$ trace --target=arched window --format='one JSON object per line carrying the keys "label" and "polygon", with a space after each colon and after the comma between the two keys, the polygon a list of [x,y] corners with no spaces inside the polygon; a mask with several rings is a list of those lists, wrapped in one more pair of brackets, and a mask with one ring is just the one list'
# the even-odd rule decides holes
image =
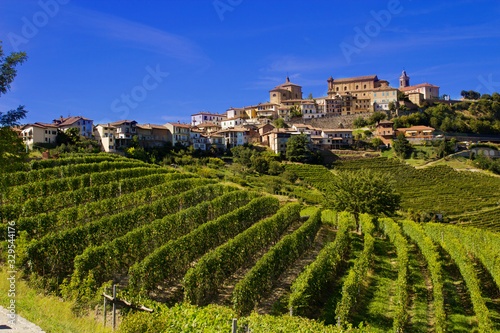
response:
{"label": "arched window", "polygon": [[357,86],[356,84],[356,90],[360,89],[359,88],[358,84]]}
{"label": "arched window", "polygon": [[366,83],[364,86],[364,89],[368,88],[367,87]]}
{"label": "arched window", "polygon": [[347,89],[347,86],[344,86],[344,91],[348,90]]}
{"label": "arched window", "polygon": [[336,91],[339,91],[339,87],[338,88],[337,86]]}

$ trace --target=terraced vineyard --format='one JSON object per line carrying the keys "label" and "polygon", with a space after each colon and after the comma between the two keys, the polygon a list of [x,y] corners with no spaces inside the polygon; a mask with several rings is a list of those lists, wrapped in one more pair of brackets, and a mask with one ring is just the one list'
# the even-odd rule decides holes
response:
{"label": "terraced vineyard", "polygon": [[[490,207],[497,207],[500,202],[500,178],[472,172],[457,171],[447,166],[434,166],[418,169],[393,159],[379,157],[375,158],[340,162],[335,162],[333,171],[342,170],[371,169],[389,173],[393,176],[396,188],[402,197],[401,205],[404,210],[424,211],[452,215],[462,214],[466,212],[473,212]],[[293,171],[312,186],[324,191],[329,192],[327,180],[333,176],[329,170],[322,166],[300,165],[288,164],[287,169]]]}
{"label": "terraced vineyard", "polygon": [[[121,158],[75,157],[34,163],[23,171],[2,176],[3,196],[0,208],[3,231],[2,253],[7,254],[9,245],[16,244],[16,262],[4,255],[3,265],[16,265],[35,281],[78,301],[90,300],[100,293],[104,285],[119,284],[119,296],[156,309],[154,314],[140,312],[128,314],[121,326],[123,332],[168,331],[230,331],[231,318],[237,318],[253,332],[347,332],[404,332],[455,332],[494,331],[500,328],[499,282],[500,236],[489,231],[433,224],[422,225],[412,222],[364,215],[360,215],[361,233],[356,230],[353,216],[293,202],[280,202],[277,198],[170,168],[159,167]],[[290,166],[311,185],[327,191],[334,174],[322,167]],[[447,170],[440,172],[428,184],[436,183],[443,174],[452,177]],[[361,329],[349,329],[350,325],[358,326],[362,321],[366,327]],[[395,170],[406,170],[405,166],[395,165]],[[18,230],[16,235],[9,233],[9,227]]]}

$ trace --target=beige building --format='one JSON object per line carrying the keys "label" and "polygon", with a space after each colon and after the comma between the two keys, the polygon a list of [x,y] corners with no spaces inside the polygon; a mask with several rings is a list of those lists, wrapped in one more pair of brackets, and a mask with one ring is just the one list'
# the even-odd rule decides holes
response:
{"label": "beige building", "polygon": [[423,95],[423,99],[426,100],[435,100],[439,99],[439,86],[437,86],[427,83],[423,83],[417,85],[400,88],[399,90],[405,93],[406,94],[415,93],[419,93]]}
{"label": "beige building", "polygon": [[94,127],[94,136],[95,140],[101,144],[101,148],[106,152],[116,152],[117,147],[116,144],[116,136],[117,128],[108,124],[99,124]]}
{"label": "beige building", "polygon": [[328,96],[332,98],[339,94],[349,93],[354,97],[361,99],[371,99],[371,94],[373,90],[380,87],[384,85],[388,86],[389,85],[388,81],[384,80],[379,80],[376,75],[372,75],[368,76],[354,77],[350,78],[334,79],[331,77],[327,80],[328,84]]}
{"label": "beige building", "polygon": [[173,123],[167,123],[162,126],[164,126],[170,131],[172,139],[172,143],[174,146],[178,143],[186,147],[190,145],[191,127],[189,124]]}
{"label": "beige building", "polygon": [[29,149],[33,149],[33,145],[36,143],[56,143],[56,138],[58,131],[57,125],[52,124],[48,124],[36,122],[37,123],[24,125],[19,129],[21,130],[20,134],[22,138],[23,142]]}
{"label": "beige building", "polygon": [[281,105],[283,101],[294,99],[298,100],[302,100],[302,93],[301,86],[291,83],[289,77],[287,77],[286,82],[276,87],[270,91],[270,103]]}
{"label": "beige building", "polygon": [[160,125],[145,124],[143,125],[137,125],[137,133],[140,144],[144,147],[154,147],[163,146],[167,142],[172,140],[170,131],[164,126]]}
{"label": "beige building", "polygon": [[399,91],[398,89],[386,86],[382,86],[373,90],[373,95],[372,99],[373,107],[374,111],[389,111],[389,103],[393,102],[397,107],[398,95]]}

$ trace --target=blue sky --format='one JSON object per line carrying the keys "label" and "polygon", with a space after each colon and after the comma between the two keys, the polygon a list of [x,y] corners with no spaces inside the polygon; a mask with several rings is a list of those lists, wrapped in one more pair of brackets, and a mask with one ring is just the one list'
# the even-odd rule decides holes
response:
{"label": "blue sky", "polygon": [[0,97],[0,111],[6,111],[24,103],[29,112],[26,122],[48,122],[60,116],[81,115],[93,119],[96,123],[128,119],[144,123],[162,124],[171,121],[188,121],[191,114],[201,111],[223,112],[230,107],[240,107],[268,101],[270,89],[283,82],[288,74],[292,82],[302,85],[305,98],[310,93],[317,97],[326,95],[328,77],[340,78],[375,74],[397,87],[399,74],[405,68],[411,79],[410,84],[428,82],[442,87],[440,92],[458,98],[461,90],[477,90],[484,94],[500,90],[500,3],[496,1],[432,1],[422,0],[352,1],[192,0],[145,0],[141,1],[107,0],[1,0],[0,5],[0,38],[4,52],[26,51],[30,58],[21,68],[10,92]]}

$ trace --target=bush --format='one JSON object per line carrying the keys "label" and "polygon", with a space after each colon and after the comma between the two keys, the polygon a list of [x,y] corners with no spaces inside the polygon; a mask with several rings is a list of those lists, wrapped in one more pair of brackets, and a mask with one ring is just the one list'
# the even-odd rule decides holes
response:
{"label": "bush", "polygon": [[275,161],[273,161],[269,163],[269,171],[268,171],[270,175],[279,175],[283,173],[284,169],[283,165],[279,162]]}
{"label": "bush", "polygon": [[285,170],[287,171],[283,172],[282,177],[287,181],[291,183],[295,183],[298,178],[297,174],[290,170]]}

